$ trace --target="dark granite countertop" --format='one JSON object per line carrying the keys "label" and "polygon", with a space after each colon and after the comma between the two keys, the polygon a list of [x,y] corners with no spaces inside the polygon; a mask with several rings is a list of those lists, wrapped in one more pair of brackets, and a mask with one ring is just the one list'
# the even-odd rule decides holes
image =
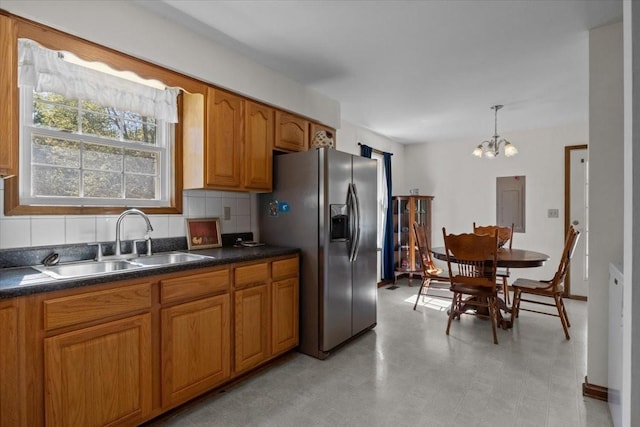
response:
{"label": "dark granite countertop", "polygon": [[0,299],[65,289],[99,284],[128,279],[140,278],[155,275],[235,263],[298,253],[299,249],[266,245],[257,247],[226,247],[193,251],[182,250],[181,252],[189,252],[213,257],[213,258],[163,266],[152,266],[144,268],[111,273],[103,275],[69,279],[55,279],[30,267],[22,266],[7,268],[0,268]]}

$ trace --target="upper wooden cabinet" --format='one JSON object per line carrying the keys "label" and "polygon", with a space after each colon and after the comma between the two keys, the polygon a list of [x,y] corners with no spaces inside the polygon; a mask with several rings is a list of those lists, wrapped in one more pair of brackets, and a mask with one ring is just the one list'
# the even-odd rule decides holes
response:
{"label": "upper wooden cabinet", "polygon": [[274,148],[286,151],[306,151],[309,146],[309,121],[303,118],[282,111],[276,110],[275,117],[275,135]]}
{"label": "upper wooden cabinet", "polygon": [[248,189],[254,190],[271,191],[272,187],[272,150],[274,138],[274,111],[272,108],[246,100],[245,103],[245,130],[244,134],[245,140],[243,160],[243,186]]}
{"label": "upper wooden cabinet", "polygon": [[272,191],[272,152],[274,137],[274,109],[219,89],[208,87],[205,94],[184,94],[182,104],[184,114],[183,133],[183,158],[184,166],[183,185],[185,189],[220,189],[225,190]]}
{"label": "upper wooden cabinet", "polygon": [[15,21],[8,17],[0,15],[0,59],[0,91],[3,95],[0,104],[0,123],[2,123],[2,130],[0,134],[0,176],[12,175],[16,173],[17,167],[17,152],[18,144],[17,140],[18,116],[17,71],[17,33]]}
{"label": "upper wooden cabinet", "polygon": [[241,184],[241,164],[243,133],[243,99],[230,93],[209,87],[207,92],[206,141],[204,153],[205,171],[205,186],[210,187],[220,187],[239,188]]}

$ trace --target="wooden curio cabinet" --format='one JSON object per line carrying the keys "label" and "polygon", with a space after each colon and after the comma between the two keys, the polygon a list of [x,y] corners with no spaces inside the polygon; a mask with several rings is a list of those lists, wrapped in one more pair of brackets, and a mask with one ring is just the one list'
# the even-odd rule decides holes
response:
{"label": "wooden curio cabinet", "polygon": [[415,235],[412,228],[415,221],[427,227],[427,239],[431,240],[430,229],[431,231],[431,205],[433,198],[432,196],[395,196],[392,198],[393,206],[394,248],[394,266],[395,270],[394,279],[399,276],[406,275],[411,279],[414,274],[421,275],[421,270],[420,259],[415,240]]}

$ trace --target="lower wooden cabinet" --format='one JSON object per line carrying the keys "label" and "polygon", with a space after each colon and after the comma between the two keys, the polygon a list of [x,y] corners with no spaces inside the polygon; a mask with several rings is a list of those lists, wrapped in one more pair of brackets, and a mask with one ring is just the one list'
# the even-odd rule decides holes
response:
{"label": "lower wooden cabinet", "polygon": [[0,301],[0,426],[127,426],[141,424],[199,395],[222,385],[296,346],[298,342],[298,255],[293,255],[153,276],[33,295]]}
{"label": "lower wooden cabinet", "polygon": [[229,295],[225,294],[167,308],[161,310],[162,326],[162,404],[166,406],[185,401],[227,380],[230,376],[230,308]]}
{"label": "lower wooden cabinet", "polygon": [[247,370],[265,360],[270,356],[269,345],[270,312],[269,289],[266,283],[258,286],[236,291],[234,295],[235,301],[235,371],[239,372]]}
{"label": "lower wooden cabinet", "polygon": [[20,407],[21,396],[19,382],[19,332],[18,328],[19,318],[18,308],[13,299],[5,301],[0,301],[0,427],[11,427],[23,424],[20,414]]}
{"label": "lower wooden cabinet", "polygon": [[45,392],[45,423],[49,426],[100,426],[114,424],[132,424],[145,418],[152,410],[152,373],[151,316],[147,313],[50,337],[44,340]]}
{"label": "lower wooden cabinet", "polygon": [[298,277],[299,260],[296,256],[276,260],[271,263],[270,268],[264,263],[249,264],[236,269],[235,286],[242,287],[234,292],[235,306],[235,349],[235,372],[243,372],[274,356],[292,349],[298,344],[298,331],[299,281]]}
{"label": "lower wooden cabinet", "polygon": [[272,339],[271,346],[273,354],[282,353],[298,345],[298,296],[299,290],[298,277],[276,281],[272,283],[272,300],[271,335]]}

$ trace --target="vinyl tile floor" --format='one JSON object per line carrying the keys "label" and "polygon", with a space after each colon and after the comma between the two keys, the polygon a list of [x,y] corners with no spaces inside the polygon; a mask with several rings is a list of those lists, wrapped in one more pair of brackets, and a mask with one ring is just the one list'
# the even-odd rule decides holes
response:
{"label": "vinyl tile floor", "polygon": [[[160,426],[306,426],[517,426],[579,426],[604,427],[613,426],[607,403],[582,396],[581,388],[586,372],[586,302],[565,300],[571,324],[571,340],[565,340],[559,318],[522,311],[512,330],[498,330],[499,345],[493,345],[490,322],[468,314],[452,323],[450,335],[445,334],[449,300],[437,296],[422,298],[416,311],[412,309],[418,289],[418,279],[411,283],[402,278],[394,290],[383,287],[378,289],[378,323],[376,327],[340,349],[323,361],[295,352],[273,366],[256,374],[224,391],[208,395],[148,424]],[[435,291],[429,293],[447,295],[448,291]]]}

